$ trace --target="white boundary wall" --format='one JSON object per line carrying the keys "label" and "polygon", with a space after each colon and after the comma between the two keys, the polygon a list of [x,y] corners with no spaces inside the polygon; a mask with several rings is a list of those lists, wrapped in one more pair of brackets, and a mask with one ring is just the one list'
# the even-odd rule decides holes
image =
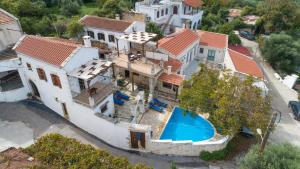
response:
{"label": "white boundary wall", "polygon": [[152,140],[148,143],[148,147],[149,151],[156,154],[169,155],[191,156],[199,156],[201,151],[207,151],[211,152],[223,149],[225,148],[229,140],[230,140],[229,137],[224,137],[219,140],[213,141],[212,140],[196,142],[190,141],[182,141],[162,140]]}
{"label": "white boundary wall", "polygon": [[0,92],[0,102],[15,102],[23,100],[25,100],[27,97],[28,90],[24,87],[20,88],[8,91],[2,92]]}

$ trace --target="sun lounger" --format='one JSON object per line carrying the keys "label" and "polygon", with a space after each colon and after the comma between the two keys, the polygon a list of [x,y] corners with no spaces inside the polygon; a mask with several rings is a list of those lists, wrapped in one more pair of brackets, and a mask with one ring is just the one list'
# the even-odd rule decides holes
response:
{"label": "sun lounger", "polygon": [[159,112],[163,112],[163,108],[157,105],[152,102],[149,103],[149,108],[153,109],[154,110]]}
{"label": "sun lounger", "polygon": [[153,102],[157,105],[161,107],[162,107],[166,108],[167,106],[167,104],[161,101],[156,98],[153,98]]}
{"label": "sun lounger", "polygon": [[116,90],[115,96],[122,99],[127,100],[129,100],[129,96],[128,95],[121,93],[123,92],[117,91]]}
{"label": "sun lounger", "polygon": [[120,105],[124,105],[124,101],[114,96],[113,99],[115,104]]}

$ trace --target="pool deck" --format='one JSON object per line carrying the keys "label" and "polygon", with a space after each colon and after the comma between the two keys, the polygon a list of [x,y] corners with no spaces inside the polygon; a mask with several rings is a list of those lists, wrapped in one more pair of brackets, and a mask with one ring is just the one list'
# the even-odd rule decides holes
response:
{"label": "pool deck", "polygon": [[140,121],[140,124],[150,125],[152,129],[153,133],[152,139],[159,140],[161,134],[169,118],[172,113],[173,108],[171,107],[173,106],[167,106],[169,107],[165,109],[164,113],[161,113],[150,109],[145,113],[144,114]]}

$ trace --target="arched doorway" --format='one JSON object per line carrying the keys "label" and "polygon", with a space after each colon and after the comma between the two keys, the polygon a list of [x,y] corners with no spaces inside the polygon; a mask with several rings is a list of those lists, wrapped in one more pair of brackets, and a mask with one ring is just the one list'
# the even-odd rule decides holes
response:
{"label": "arched doorway", "polygon": [[173,8],[173,14],[178,14],[178,8],[179,7],[175,6]]}
{"label": "arched doorway", "polygon": [[37,87],[33,81],[29,80],[29,82],[33,91],[33,95],[37,97],[40,97],[40,94]]}

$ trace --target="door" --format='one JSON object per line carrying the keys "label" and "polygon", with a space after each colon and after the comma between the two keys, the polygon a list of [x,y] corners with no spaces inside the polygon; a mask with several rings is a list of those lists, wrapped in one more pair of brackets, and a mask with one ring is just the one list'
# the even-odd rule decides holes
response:
{"label": "door", "polygon": [[179,7],[175,6],[173,8],[173,14],[178,14],[178,8]]}
{"label": "door", "polygon": [[131,141],[131,148],[138,148],[138,141],[136,137],[136,132],[134,132],[130,131]]}
{"label": "door", "polygon": [[136,132],[130,131],[131,141],[131,148],[145,148],[145,133],[140,132]]}
{"label": "door", "polygon": [[130,73],[129,70],[125,70],[125,78],[129,78],[130,77]]}
{"label": "door", "polygon": [[68,119],[69,119],[69,116],[67,108],[65,103],[61,103],[64,115],[65,118]]}
{"label": "door", "polygon": [[40,97],[40,94],[37,87],[33,81],[29,80],[29,82],[33,91],[33,95],[37,97]]}

